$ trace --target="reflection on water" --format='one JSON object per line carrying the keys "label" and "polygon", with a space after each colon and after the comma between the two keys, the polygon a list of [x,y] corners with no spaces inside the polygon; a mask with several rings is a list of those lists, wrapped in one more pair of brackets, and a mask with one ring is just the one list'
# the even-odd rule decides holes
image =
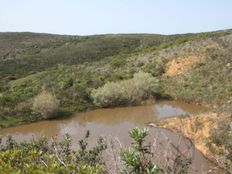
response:
{"label": "reflection on water", "polygon": [[[96,137],[101,136],[108,137],[106,136],[117,137],[124,143],[129,145],[130,141],[128,134],[128,130],[134,127],[144,127],[146,123],[150,122],[155,121],[160,118],[190,114],[204,110],[206,109],[199,106],[178,102],[164,101],[156,104],[143,106],[129,107],[124,107],[108,109],[100,109],[88,112],[78,114],[74,116],[69,119],[61,120],[44,121],[0,130],[0,135],[4,135],[11,134],[17,141],[21,141],[29,139],[34,136],[49,136],[47,137],[56,136],[60,137],[67,133],[71,135],[75,141],[81,138],[85,134],[86,130],[90,130],[91,137],[89,144],[96,142]],[[160,129],[150,128],[150,135],[148,139],[152,141],[154,140],[154,135],[158,132],[166,136],[174,143],[178,143],[178,135],[164,129]],[[197,151],[194,161],[194,165],[198,166],[207,166],[207,162],[203,156]],[[159,137],[159,141],[163,143],[167,143],[164,137]]]}
{"label": "reflection on water", "polygon": [[[111,130],[115,129],[126,130],[129,128],[136,126],[142,126],[146,123],[150,122],[155,121],[160,118],[176,116],[190,114],[204,110],[205,108],[195,105],[183,103],[182,102],[164,101],[157,104],[152,105],[129,107],[124,107],[108,109],[100,109],[88,112],[78,114],[74,116],[69,119],[59,120],[46,121],[42,121],[35,123],[8,128],[0,130],[0,135],[13,134],[11,135],[20,134],[24,135],[28,134],[52,136],[59,135],[63,135],[64,133],[68,133],[72,134],[75,132],[81,132],[82,129],[86,130],[87,129],[93,130],[99,134],[100,134],[103,129],[102,133],[109,134],[116,132]],[[22,136],[19,137],[22,138]]]}

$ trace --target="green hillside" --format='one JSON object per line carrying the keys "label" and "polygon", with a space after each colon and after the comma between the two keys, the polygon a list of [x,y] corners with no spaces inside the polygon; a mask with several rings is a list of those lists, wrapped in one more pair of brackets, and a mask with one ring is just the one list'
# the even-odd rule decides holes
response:
{"label": "green hillside", "polygon": [[[6,127],[27,122],[35,121],[47,118],[38,113],[33,110],[35,97],[45,91],[54,96],[59,102],[59,109],[55,116],[68,116],[74,113],[93,109],[100,106],[95,103],[93,92],[104,87],[107,83],[112,82],[117,86],[117,83],[126,85],[134,75],[142,71],[150,77],[156,79],[157,85],[156,91],[146,91],[140,100],[152,97],[158,99],[169,98],[197,103],[218,105],[223,109],[230,109],[232,104],[232,30],[221,31],[195,34],[173,35],[167,36],[163,35],[141,34],[102,35],[86,36],[71,36],[29,33],[0,33],[0,127]],[[129,97],[125,99],[117,98],[112,99],[110,91],[104,96],[96,96],[102,98],[107,97],[113,105],[138,104],[138,100],[131,101]],[[177,69],[171,70],[175,65]],[[172,74],[168,74],[169,70]]]}

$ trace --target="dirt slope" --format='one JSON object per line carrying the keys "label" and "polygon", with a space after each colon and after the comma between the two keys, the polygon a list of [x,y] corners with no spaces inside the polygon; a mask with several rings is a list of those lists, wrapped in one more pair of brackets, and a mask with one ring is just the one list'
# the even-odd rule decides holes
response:
{"label": "dirt slope", "polygon": [[170,76],[180,75],[188,72],[189,71],[190,71],[194,64],[198,63],[204,60],[204,57],[202,56],[190,56],[186,57],[180,57],[176,59],[171,60],[167,65],[167,67],[165,71],[165,75]]}

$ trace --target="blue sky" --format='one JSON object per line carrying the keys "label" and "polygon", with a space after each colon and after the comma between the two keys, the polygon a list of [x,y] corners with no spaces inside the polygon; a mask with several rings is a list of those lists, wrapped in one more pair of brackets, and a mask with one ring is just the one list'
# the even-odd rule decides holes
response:
{"label": "blue sky", "polygon": [[110,33],[152,33],[167,34],[184,33],[209,31],[232,28],[232,0],[0,0],[0,32],[11,31],[25,31],[62,34],[84,35]]}

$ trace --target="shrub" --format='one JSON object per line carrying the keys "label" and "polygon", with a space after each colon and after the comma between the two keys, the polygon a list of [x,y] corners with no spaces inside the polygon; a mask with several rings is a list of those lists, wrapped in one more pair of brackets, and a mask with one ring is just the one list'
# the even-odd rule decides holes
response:
{"label": "shrub", "polygon": [[155,76],[162,76],[160,75],[164,74],[165,70],[165,60],[161,60],[164,62],[159,62],[153,61],[155,62],[150,62],[150,63],[146,65],[145,70],[145,71],[150,73]]}
{"label": "shrub", "polygon": [[[78,174],[104,174],[108,173],[143,174],[181,174],[194,173],[189,170],[190,164],[186,158],[184,158],[183,152],[179,148],[172,144],[172,147],[177,150],[175,153],[176,157],[171,154],[171,158],[167,156],[167,160],[162,168],[159,164],[157,166],[153,156],[157,155],[154,151],[153,146],[151,142],[146,142],[145,140],[148,134],[148,129],[133,128],[129,131],[129,135],[133,140],[129,148],[120,148],[119,154],[113,154],[116,160],[119,156],[123,163],[118,166],[118,172],[113,172],[111,166],[107,167],[105,160],[112,163],[117,161],[108,161],[110,159],[106,157],[112,153],[107,150],[107,142],[101,137],[99,137],[95,145],[88,145],[88,139],[91,133],[87,131],[85,137],[78,141],[78,147],[73,149],[73,147],[76,147],[74,142],[69,134],[65,134],[63,138],[59,141],[57,137],[51,140],[45,137],[42,137],[38,139],[32,139],[28,142],[17,143],[11,136],[5,137],[7,140],[2,141],[0,137],[0,174],[17,173],[36,173],[69,174],[73,173]],[[172,161],[173,165],[169,164],[168,160]],[[112,147],[117,147],[113,145]]]}
{"label": "shrub", "polygon": [[[188,157],[188,155],[184,153],[180,150],[180,147],[173,144],[172,143],[170,147],[174,148],[175,153],[170,156],[169,155],[165,156],[166,160],[163,166],[160,165],[162,164],[156,165],[156,164],[155,160],[153,158],[156,154],[154,150],[154,146],[153,148],[150,141],[147,145],[145,140],[148,135],[148,129],[146,129],[134,128],[129,131],[129,135],[133,140],[130,147],[126,149],[121,149],[120,154],[119,154],[124,165],[124,167],[122,173],[141,174],[171,174],[169,173],[176,174],[183,174],[194,173],[197,171],[191,168],[192,157]],[[191,145],[190,148],[188,149],[191,149]]]}
{"label": "shrub", "polygon": [[152,162],[150,156],[151,158],[152,154],[150,146],[145,146],[144,143],[145,139],[148,134],[148,130],[147,129],[143,129],[135,128],[129,131],[129,135],[134,141],[134,142],[130,148],[125,150],[123,149],[121,149],[120,156],[122,161],[124,162],[125,168],[123,173],[140,174],[159,174],[161,170],[154,164]]}
{"label": "shrub", "polygon": [[144,62],[140,62],[136,65],[139,67],[140,67],[144,66]]}
{"label": "shrub", "polygon": [[58,115],[57,114],[59,109],[59,101],[55,96],[48,92],[44,91],[42,92],[34,98],[32,109],[34,112],[35,113],[41,116],[46,119],[51,118],[53,118]]}
{"label": "shrub", "polygon": [[91,94],[92,97],[95,105],[102,107],[116,106],[126,104],[134,104],[150,98],[155,96],[155,95],[159,93],[159,83],[158,79],[154,77],[150,74],[149,73],[139,72],[140,73],[136,73],[132,79],[119,81],[117,82],[109,82],[104,85],[104,86],[97,89],[94,89]]}
{"label": "shrub", "polygon": [[112,64],[110,65],[116,68],[122,66],[126,64],[126,60],[119,57],[115,57],[111,60],[110,64]]}
{"label": "shrub", "polygon": [[64,85],[65,90],[66,89],[72,87],[74,82],[72,78],[68,78],[70,79],[65,80]]}
{"label": "shrub", "polygon": [[16,103],[21,100],[22,94],[20,92],[16,91],[17,92],[13,92],[0,96],[0,105],[6,106],[7,105],[11,105]]}
{"label": "shrub", "polygon": [[[67,133],[60,142],[56,139],[53,139],[51,143],[48,139],[44,137],[37,139],[33,139],[28,142],[17,143],[11,136],[7,137],[6,144],[3,145],[0,138],[0,168],[1,174],[15,173],[38,173],[67,174],[71,173],[80,174],[100,174],[104,173],[104,164],[101,163],[101,154],[106,148],[105,142],[100,138],[95,146],[91,147],[88,146],[87,139],[89,134],[88,131],[85,137],[79,141],[80,150],[76,151],[71,148],[71,143],[72,139]],[[84,156],[86,158],[81,158]]]}

